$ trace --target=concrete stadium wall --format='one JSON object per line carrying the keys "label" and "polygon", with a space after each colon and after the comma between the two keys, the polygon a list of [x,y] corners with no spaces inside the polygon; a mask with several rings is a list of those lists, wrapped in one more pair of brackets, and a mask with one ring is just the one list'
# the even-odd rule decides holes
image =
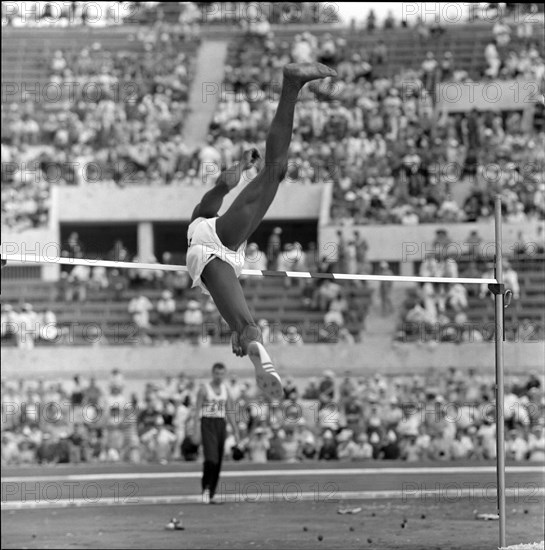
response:
{"label": "concrete stadium wall", "polygon": [[[176,375],[182,371],[188,375],[197,377],[208,376],[213,362],[223,361],[230,371],[244,378],[253,378],[253,368],[249,360],[235,357],[228,346],[217,346],[206,348],[195,348],[188,345],[180,344],[171,346],[149,347],[45,347],[26,350],[5,347],[1,349],[2,376],[11,380],[21,378],[29,379],[62,377],[68,380],[75,374],[102,379],[106,378],[114,367],[119,367],[127,378],[138,379],[161,378],[167,374]],[[484,375],[495,375],[494,343],[474,343],[462,345],[448,344],[435,345],[401,344],[393,345],[389,343],[367,343],[349,346],[345,345],[307,345],[300,347],[270,346],[270,351],[281,375],[302,378],[321,376],[324,369],[332,369],[340,376],[348,370],[355,376],[369,376],[379,372],[385,375],[425,373],[431,367],[446,370],[450,366],[466,369],[474,366]],[[524,375],[534,369],[542,373],[545,356],[543,342],[507,342],[504,347],[505,371],[508,375]]]}
{"label": "concrete stadium wall", "polygon": [[440,83],[435,91],[437,95],[437,106],[438,112],[467,112],[474,108],[482,111],[525,110],[531,108],[539,99],[539,83],[534,81],[520,79],[516,80],[481,82]]}
{"label": "concrete stadium wall", "polygon": [[[115,186],[94,184],[89,186],[73,187],[64,187],[59,195],[59,219],[60,223],[111,222],[134,222],[159,221],[178,222],[189,221],[193,210],[210,186],[196,187],[129,187],[122,189]],[[276,197],[265,219],[318,219],[323,189],[323,185],[282,184]],[[244,187],[242,184],[235,192],[227,196],[220,212],[224,212]]]}
{"label": "concrete stadium wall", "polygon": [[[411,226],[396,225],[356,226],[343,227],[342,230],[346,237],[350,237],[354,230],[358,230],[365,238],[369,245],[368,256],[371,261],[383,260],[401,262],[403,275],[411,275],[413,262],[424,260],[426,251],[431,251],[436,229],[446,229],[454,244],[449,248],[449,252],[457,256],[468,248],[464,245],[472,229],[478,231],[483,240],[484,251],[492,256],[494,252],[494,221],[491,219],[485,222],[463,223],[452,224],[442,223]],[[503,252],[508,255],[513,253],[513,248],[518,238],[518,234],[521,230],[526,238],[537,243],[538,227],[544,227],[544,222],[528,221],[528,222],[512,224],[503,223]],[[332,259],[336,259],[337,249],[337,226],[325,226],[320,228],[319,239],[322,253]]]}

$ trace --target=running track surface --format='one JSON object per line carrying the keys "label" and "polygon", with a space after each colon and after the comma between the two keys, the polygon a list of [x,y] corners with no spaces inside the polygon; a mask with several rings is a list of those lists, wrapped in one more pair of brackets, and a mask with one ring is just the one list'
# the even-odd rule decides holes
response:
{"label": "running track surface", "polygon": [[[496,477],[495,464],[491,462],[424,463],[420,464],[382,461],[344,463],[318,462],[295,464],[273,463],[262,465],[225,462],[218,488],[218,499],[225,502],[241,502],[310,500],[337,503],[345,499],[357,500],[433,498],[482,497],[493,501],[496,496]],[[130,465],[124,464],[72,465],[48,467],[2,468],[2,506],[3,510],[78,506],[200,503],[200,487],[201,463],[180,463],[164,465]],[[541,463],[509,463],[506,469],[507,496],[526,497],[541,497],[545,495],[545,466]]]}
{"label": "running track surface", "polygon": [[[394,462],[366,463],[320,463],[259,465],[226,463],[220,483],[225,506],[206,506],[200,503],[200,463],[181,463],[165,465],[91,465],[2,469],[2,548],[233,548],[282,548],[291,549],[338,548],[476,550],[498,547],[498,521],[475,521],[474,510],[493,514],[496,510],[495,489],[495,465],[491,463],[454,463],[410,464]],[[512,544],[543,539],[544,464],[508,464],[506,482],[511,491],[507,497],[507,543]],[[170,517],[179,517],[187,529],[181,531],[169,531],[164,528]],[[337,510],[345,504],[362,508],[357,514],[339,515]]]}

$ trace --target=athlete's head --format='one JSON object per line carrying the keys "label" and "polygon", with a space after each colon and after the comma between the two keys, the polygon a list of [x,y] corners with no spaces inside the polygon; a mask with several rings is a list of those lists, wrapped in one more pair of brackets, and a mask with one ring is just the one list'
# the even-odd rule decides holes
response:
{"label": "athlete's head", "polygon": [[213,382],[217,384],[221,383],[224,379],[226,374],[226,368],[224,364],[219,362],[215,363],[212,367],[212,374]]}

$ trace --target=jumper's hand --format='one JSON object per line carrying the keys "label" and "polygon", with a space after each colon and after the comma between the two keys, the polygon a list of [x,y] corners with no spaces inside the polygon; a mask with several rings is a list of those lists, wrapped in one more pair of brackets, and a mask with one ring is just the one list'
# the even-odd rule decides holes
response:
{"label": "jumper's hand", "polygon": [[243,170],[247,170],[256,164],[258,160],[262,158],[259,152],[256,148],[252,148],[243,152],[241,163]]}
{"label": "jumper's hand", "polygon": [[238,333],[234,332],[233,332],[231,337],[232,349],[233,353],[237,356],[239,357],[243,357],[245,355],[241,346]]}

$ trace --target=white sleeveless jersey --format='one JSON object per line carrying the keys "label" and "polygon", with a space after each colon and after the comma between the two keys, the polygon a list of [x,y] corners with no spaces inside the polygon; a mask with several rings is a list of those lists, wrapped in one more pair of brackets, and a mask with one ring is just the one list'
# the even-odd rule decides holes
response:
{"label": "white sleeveless jersey", "polygon": [[220,387],[220,393],[219,395],[215,392],[210,383],[205,383],[204,385],[206,394],[205,397],[200,414],[202,418],[226,418],[226,412],[228,393],[226,385],[223,382]]}

